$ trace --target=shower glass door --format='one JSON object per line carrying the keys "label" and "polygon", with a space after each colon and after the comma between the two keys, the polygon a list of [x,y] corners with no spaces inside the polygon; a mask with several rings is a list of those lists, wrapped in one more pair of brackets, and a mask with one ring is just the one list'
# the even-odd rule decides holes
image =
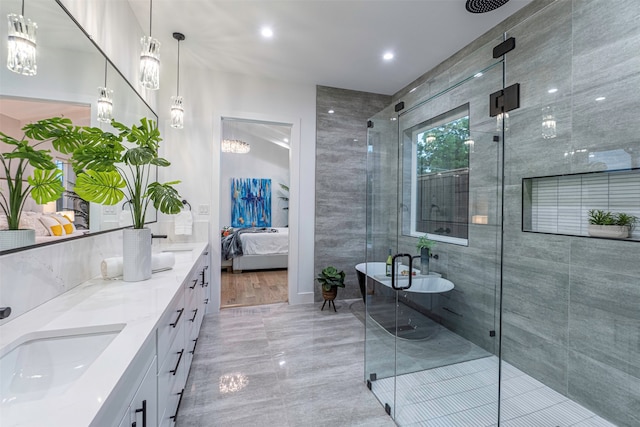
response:
{"label": "shower glass door", "polygon": [[[500,275],[502,206],[501,201],[501,156],[505,121],[489,115],[489,95],[503,88],[503,60],[492,58],[492,48],[502,42],[501,38],[472,53],[464,62],[479,64],[476,69],[458,70],[452,66],[447,84],[430,83],[405,96],[405,108],[393,104],[371,119],[368,144],[367,294],[366,307],[365,375],[373,392],[398,425],[431,425],[464,426],[497,424],[499,395]],[[428,267],[421,265],[416,245],[421,235],[435,241]],[[393,280],[385,275],[385,262],[390,252],[398,255]],[[486,167],[473,169],[480,162]]]}

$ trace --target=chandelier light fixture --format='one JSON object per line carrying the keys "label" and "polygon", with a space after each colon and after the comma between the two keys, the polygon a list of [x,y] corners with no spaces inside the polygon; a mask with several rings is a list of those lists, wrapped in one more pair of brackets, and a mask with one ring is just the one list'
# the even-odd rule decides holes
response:
{"label": "chandelier light fixture", "polygon": [[237,126],[238,120],[227,118],[223,118],[223,138],[221,142],[221,151],[225,153],[245,154],[250,152],[250,144],[236,137],[237,133]]}
{"label": "chandelier light fixture", "polygon": [[21,14],[8,14],[8,45],[7,68],[16,73],[28,76],[33,76],[37,74],[36,51],[36,40],[37,24],[29,19],[25,19],[24,14],[24,0],[22,4]]}
{"label": "chandelier light fixture", "polygon": [[113,99],[112,101],[113,90],[107,89],[107,72],[108,62],[105,57],[105,70],[104,87],[98,87],[97,114],[97,121],[105,123],[110,123],[113,117],[112,113],[113,111]]}
{"label": "chandelier light fixture", "polygon": [[171,127],[178,129],[182,129],[184,125],[184,116],[183,97],[179,95],[180,66],[180,41],[185,40],[185,36],[181,33],[175,32],[173,34],[173,38],[177,40],[178,45],[177,56],[177,85],[176,96],[171,96],[171,107],[170,111],[171,121]]}
{"label": "chandelier light fixture", "polygon": [[160,54],[160,42],[156,39],[152,37],[152,0],[150,0],[150,26],[149,35],[142,37],[141,41],[142,49],[140,57],[140,82],[142,86],[148,89],[155,90],[159,89]]}
{"label": "chandelier light fixture", "polygon": [[250,150],[250,144],[244,141],[236,139],[224,139],[221,144],[221,148],[222,152],[231,153],[242,154],[247,154]]}

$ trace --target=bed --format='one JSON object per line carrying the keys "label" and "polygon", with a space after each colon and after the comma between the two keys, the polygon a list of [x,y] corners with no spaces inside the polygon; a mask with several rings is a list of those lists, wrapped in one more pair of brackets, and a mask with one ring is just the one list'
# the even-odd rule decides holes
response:
{"label": "bed", "polygon": [[[284,228],[272,227],[274,228],[256,229],[243,229],[239,234],[237,229],[234,235],[226,236],[223,240],[223,266],[225,258],[232,260],[231,267],[234,273],[240,273],[243,271],[265,269],[280,269],[288,267],[289,232],[288,228]],[[240,239],[234,243],[241,246],[241,254],[233,251],[225,251],[225,240],[226,238],[228,243],[235,239]]]}

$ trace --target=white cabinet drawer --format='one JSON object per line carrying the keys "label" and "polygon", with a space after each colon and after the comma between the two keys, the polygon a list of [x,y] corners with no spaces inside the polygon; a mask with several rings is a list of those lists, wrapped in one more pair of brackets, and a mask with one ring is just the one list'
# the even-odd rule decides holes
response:
{"label": "white cabinet drawer", "polygon": [[188,314],[184,304],[184,294],[181,289],[172,302],[170,306],[163,315],[158,325],[157,333],[158,339],[158,362],[160,366],[164,363],[164,359],[170,351],[171,345],[175,339],[183,339],[179,332],[183,330],[182,325],[186,322]]}

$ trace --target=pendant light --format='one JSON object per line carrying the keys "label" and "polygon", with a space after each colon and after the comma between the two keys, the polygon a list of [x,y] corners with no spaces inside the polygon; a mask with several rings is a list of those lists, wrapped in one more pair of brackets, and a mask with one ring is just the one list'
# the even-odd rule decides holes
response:
{"label": "pendant light", "polygon": [[178,129],[182,129],[184,125],[184,117],[183,98],[179,94],[180,65],[180,41],[185,40],[185,36],[181,33],[175,32],[173,34],[173,38],[177,40],[178,45],[177,56],[177,85],[176,96],[171,96],[171,108],[170,112],[171,118],[171,127]]}
{"label": "pendant light", "polygon": [[110,123],[113,117],[112,113],[113,111],[113,102],[112,98],[113,90],[107,89],[107,72],[108,62],[106,58],[105,60],[104,87],[98,87],[97,114],[97,121],[105,123]]}
{"label": "pendant light", "polygon": [[8,45],[7,68],[16,73],[28,76],[33,76],[37,74],[36,51],[36,38],[37,24],[28,19],[24,19],[24,0],[22,0],[22,6],[21,15],[13,14],[8,14]]}
{"label": "pendant light", "polygon": [[156,39],[152,37],[152,0],[150,0],[150,26],[149,35],[142,37],[141,41],[142,49],[140,57],[140,82],[143,87],[153,90],[159,89],[160,47],[160,42]]}

